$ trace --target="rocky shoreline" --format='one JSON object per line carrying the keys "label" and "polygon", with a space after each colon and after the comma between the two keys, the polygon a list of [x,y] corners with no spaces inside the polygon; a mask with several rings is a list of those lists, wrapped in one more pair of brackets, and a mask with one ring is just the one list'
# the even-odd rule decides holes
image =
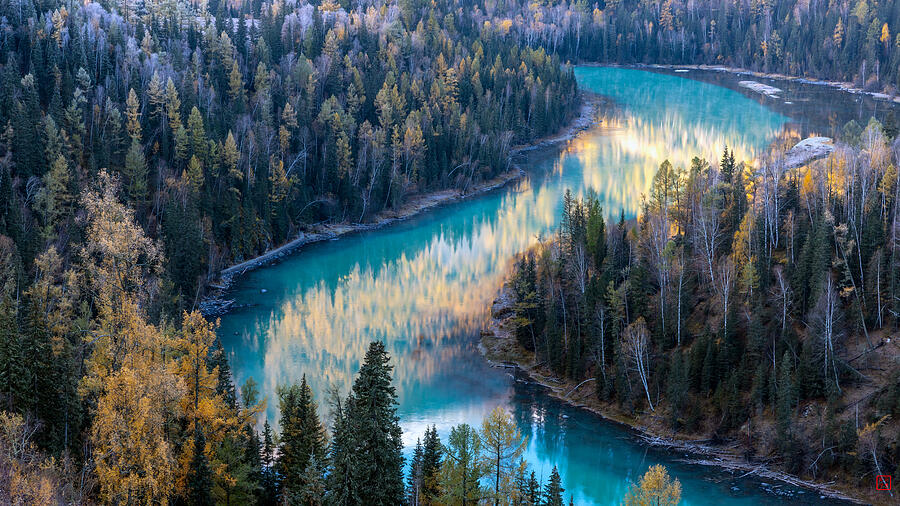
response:
{"label": "rocky shoreline", "polygon": [[[294,239],[261,255],[221,270],[216,280],[208,284],[210,291],[198,304],[198,308],[207,317],[219,316],[235,308],[233,299],[228,299],[228,293],[235,279],[245,273],[278,261],[308,244],[334,239],[346,234],[380,228],[412,217],[434,207],[467,198],[500,188],[519,180],[525,173],[515,162],[511,161],[509,170],[488,181],[483,182],[467,190],[449,189],[414,196],[401,209],[382,212],[371,222],[361,223],[342,222],[316,225],[301,233]],[[593,125],[601,100],[599,96],[581,90],[581,108],[573,121],[559,133],[539,139],[531,143],[513,147],[510,151],[510,157],[533,150],[545,148],[568,141]]]}
{"label": "rocky shoreline", "polygon": [[504,285],[500,290],[492,305],[490,315],[480,338],[479,350],[491,366],[501,368],[514,368],[531,381],[546,388],[549,394],[570,405],[590,411],[604,420],[623,426],[648,445],[687,455],[683,461],[694,464],[718,467],[731,472],[742,478],[750,476],[783,482],[797,487],[815,491],[824,497],[862,504],[868,504],[863,500],[853,497],[833,488],[834,483],[817,483],[769,468],[765,462],[748,461],[738,452],[736,447],[725,444],[712,445],[709,440],[691,439],[683,435],[664,433],[653,425],[654,415],[645,414],[636,418],[617,410],[612,406],[601,404],[593,394],[591,379],[576,383],[558,378],[535,363],[533,354],[520,347],[515,339],[513,323],[514,295],[510,286]]}

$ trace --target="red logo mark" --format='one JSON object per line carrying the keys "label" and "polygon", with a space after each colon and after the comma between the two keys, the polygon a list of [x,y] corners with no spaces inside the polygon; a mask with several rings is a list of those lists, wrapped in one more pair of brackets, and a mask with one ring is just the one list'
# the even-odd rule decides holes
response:
{"label": "red logo mark", "polygon": [[891,491],[891,475],[877,475],[875,479],[876,487],[876,491]]}

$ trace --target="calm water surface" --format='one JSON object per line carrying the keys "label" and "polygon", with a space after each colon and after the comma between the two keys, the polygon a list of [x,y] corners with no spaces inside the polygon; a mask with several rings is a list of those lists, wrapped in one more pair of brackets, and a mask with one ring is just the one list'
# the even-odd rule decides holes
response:
{"label": "calm water surface", "polygon": [[444,438],[451,426],[465,422],[475,425],[497,404],[509,407],[529,441],[526,459],[539,476],[547,477],[553,464],[559,466],[566,492],[579,504],[616,504],[624,494],[629,480],[641,475],[649,465],[662,462],[682,481],[685,505],[782,503],[786,500],[821,503],[817,494],[747,479],[740,480],[715,469],[679,463],[678,456],[646,448],[624,429],[550,398],[538,387],[515,381],[510,374],[487,366],[475,347],[491,301],[509,268],[511,258],[551,231],[558,222],[561,196],[567,187],[577,194],[595,190],[609,213],[634,216],[660,162],[665,158],[685,167],[694,155],[716,160],[727,143],[741,161],[752,158],[786,128],[812,129],[817,125],[784,115],[758,97],[682,75],[609,68],[578,68],[575,73],[582,88],[607,96],[610,105],[599,114],[597,125],[560,149],[526,154],[520,162],[530,176],[515,186],[442,207],[392,226],[310,246],[280,263],[248,274],[237,283],[232,297],[246,306],[223,317],[220,332],[239,384],[252,375],[270,401],[265,415],[273,422],[277,416],[276,387],[306,375],[320,401],[329,384],[346,393],[371,340],[384,340],[392,356],[406,451],[432,422]]}

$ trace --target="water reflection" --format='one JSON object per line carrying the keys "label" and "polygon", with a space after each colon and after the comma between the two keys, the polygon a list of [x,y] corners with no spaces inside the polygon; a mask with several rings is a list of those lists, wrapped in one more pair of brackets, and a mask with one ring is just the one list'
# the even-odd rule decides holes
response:
{"label": "water reflection", "polygon": [[[435,423],[443,436],[457,422],[476,424],[497,403],[510,406],[531,438],[528,455],[535,469],[547,476],[550,462],[559,463],[565,486],[579,499],[604,501],[620,492],[617,488],[641,462],[619,458],[618,452],[633,452],[635,447],[617,448],[621,440],[592,441],[597,447],[584,445],[583,435],[592,431],[592,419],[579,420],[577,429],[559,413],[533,409],[536,403],[523,401],[507,374],[487,368],[474,346],[487,310],[514,257],[553,229],[559,218],[561,194],[569,187],[578,195],[592,189],[610,212],[634,216],[660,162],[665,158],[685,167],[694,155],[715,159],[727,143],[739,159],[747,159],[773,139],[787,119],[728,89],[677,77],[631,70],[589,68],[575,72],[583,87],[607,96],[615,104],[600,115],[597,126],[555,152],[532,153],[523,161],[530,178],[508,189],[451,205],[395,226],[312,246],[278,265],[251,273],[241,281],[235,295],[237,302],[254,306],[223,317],[221,335],[230,354],[238,383],[252,375],[270,400],[266,415],[271,421],[277,417],[276,386],[296,381],[305,373],[319,400],[330,383],[346,392],[372,339],[384,340],[394,359],[394,373],[407,447],[424,432],[425,423]],[[568,444],[566,436],[576,430],[580,444]]]}

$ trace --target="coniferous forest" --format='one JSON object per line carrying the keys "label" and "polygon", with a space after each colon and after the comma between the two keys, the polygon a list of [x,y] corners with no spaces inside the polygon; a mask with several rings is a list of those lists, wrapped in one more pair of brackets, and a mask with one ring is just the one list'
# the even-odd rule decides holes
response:
{"label": "coniferous forest", "polygon": [[896,419],[900,413],[900,371],[891,357],[872,353],[889,343],[900,322],[900,221],[897,131],[872,120],[861,134],[848,127],[848,141],[829,157],[798,169],[787,169],[776,159],[755,168],[738,161],[727,148],[718,162],[694,158],[690,167],[674,167],[666,160],[660,165],[637,221],[609,223],[595,196],[579,199],[566,192],[561,225],[555,237],[520,257],[509,285],[514,300],[512,325],[518,346],[532,353],[538,369],[576,384],[593,383],[595,405],[646,425],[658,433],[708,436],[713,441],[731,441],[746,458],[775,464],[789,473],[817,479],[825,476],[865,488],[867,474],[899,476],[900,460]]}
{"label": "coniferous forest", "polygon": [[[479,426],[457,425],[442,441],[433,425],[405,459],[390,358],[382,342],[372,343],[350,391],[316,400],[305,379],[266,399],[253,379],[236,386],[215,324],[195,308],[221,269],[263,254],[321,223],[366,223],[418,196],[452,188],[463,193],[512,169],[510,151],[566,128],[582,106],[571,63],[704,63],[851,82],[868,90],[892,93],[900,86],[900,3],[885,1],[665,1],[533,2],[466,0],[305,1],[7,0],[0,2],[0,504],[564,504],[568,499],[558,470],[539,478],[523,458],[526,440],[505,408],[493,410]],[[900,308],[900,214],[896,130],[873,122],[849,134],[835,156],[800,170],[752,169],[733,157],[680,169],[663,163],[638,223],[607,223],[595,200],[566,198],[564,223],[555,241],[524,257],[515,277],[517,339],[558,376],[576,381],[594,378],[596,398],[631,413],[661,413],[673,430],[736,437],[747,423],[771,423],[771,431],[746,446],[775,456],[788,472],[818,478],[836,470],[851,477],[900,473],[895,419],[900,415],[900,373],[879,384],[868,376],[868,355],[897,325]],[[680,498],[681,485],[655,466],[629,489],[625,503]],[[851,395],[876,399],[850,423]],[[266,402],[279,405],[277,427],[261,416]],[[813,424],[807,407],[824,407]]]}

